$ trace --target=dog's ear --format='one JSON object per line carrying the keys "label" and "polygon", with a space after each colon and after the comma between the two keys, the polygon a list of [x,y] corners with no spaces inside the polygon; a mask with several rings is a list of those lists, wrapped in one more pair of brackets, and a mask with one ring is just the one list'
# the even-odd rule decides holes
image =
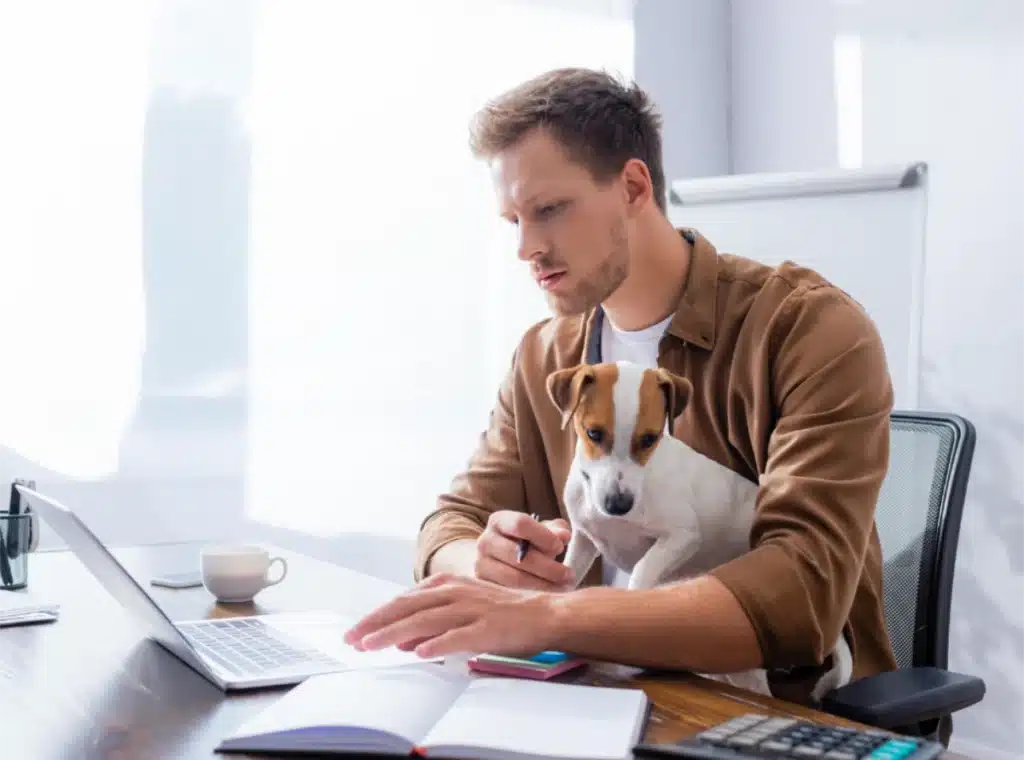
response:
{"label": "dog's ear", "polygon": [[679,416],[689,403],[693,390],[692,383],[686,378],[675,374],[663,368],[657,369],[658,384],[665,398],[667,425],[671,433],[675,419]]}
{"label": "dog's ear", "polygon": [[546,382],[547,391],[550,399],[562,414],[561,428],[564,430],[572,418],[580,402],[584,389],[597,378],[591,365],[581,364],[576,366],[557,370],[549,375]]}

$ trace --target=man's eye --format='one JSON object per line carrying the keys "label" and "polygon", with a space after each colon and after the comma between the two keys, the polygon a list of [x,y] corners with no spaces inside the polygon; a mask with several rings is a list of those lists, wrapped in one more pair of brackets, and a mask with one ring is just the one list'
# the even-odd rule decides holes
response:
{"label": "man's eye", "polygon": [[564,203],[560,202],[557,203],[549,204],[538,208],[536,212],[536,216],[541,219],[548,218],[554,214],[563,207]]}

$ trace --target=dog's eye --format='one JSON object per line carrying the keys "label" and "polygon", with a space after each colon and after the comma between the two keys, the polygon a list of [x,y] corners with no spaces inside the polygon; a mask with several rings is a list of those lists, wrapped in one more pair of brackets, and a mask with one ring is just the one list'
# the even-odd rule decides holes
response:
{"label": "dog's eye", "polygon": [[589,439],[596,444],[600,444],[603,440],[603,430],[596,428],[589,428],[586,433]]}
{"label": "dog's eye", "polygon": [[651,433],[647,433],[642,436],[639,441],[639,446],[643,449],[649,448],[656,443],[658,438],[655,434]]}

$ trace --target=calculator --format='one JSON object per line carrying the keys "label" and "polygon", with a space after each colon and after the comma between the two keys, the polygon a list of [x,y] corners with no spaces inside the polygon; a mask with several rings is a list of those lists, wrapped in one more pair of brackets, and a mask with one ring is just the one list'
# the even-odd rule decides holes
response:
{"label": "calculator", "polygon": [[634,758],[690,758],[696,760],[821,760],[929,760],[940,757],[946,748],[938,742],[871,729],[859,730],[803,720],[754,714],[746,714],[714,726],[693,737],[676,743],[660,744],[641,743],[633,748]]}

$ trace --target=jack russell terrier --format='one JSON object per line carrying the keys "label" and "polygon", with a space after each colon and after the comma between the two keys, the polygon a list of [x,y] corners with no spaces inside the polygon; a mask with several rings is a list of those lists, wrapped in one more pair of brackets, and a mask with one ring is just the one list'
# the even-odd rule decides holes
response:
{"label": "jack russell terrier", "polygon": [[[698,576],[748,551],[758,485],[699,453],[671,435],[672,424],[685,408],[693,391],[690,381],[661,368],[651,369],[627,362],[574,366],[553,372],[547,379],[547,394],[562,414],[563,430],[572,420],[577,434],[576,453],[562,494],[572,530],[564,561],[579,583],[599,555],[630,575],[629,589],[649,588]],[[850,682],[853,657],[842,633],[833,652],[833,667],[817,682],[812,695],[818,700],[831,690]],[[770,696],[765,670],[758,669],[744,673],[716,674],[709,676]]]}

